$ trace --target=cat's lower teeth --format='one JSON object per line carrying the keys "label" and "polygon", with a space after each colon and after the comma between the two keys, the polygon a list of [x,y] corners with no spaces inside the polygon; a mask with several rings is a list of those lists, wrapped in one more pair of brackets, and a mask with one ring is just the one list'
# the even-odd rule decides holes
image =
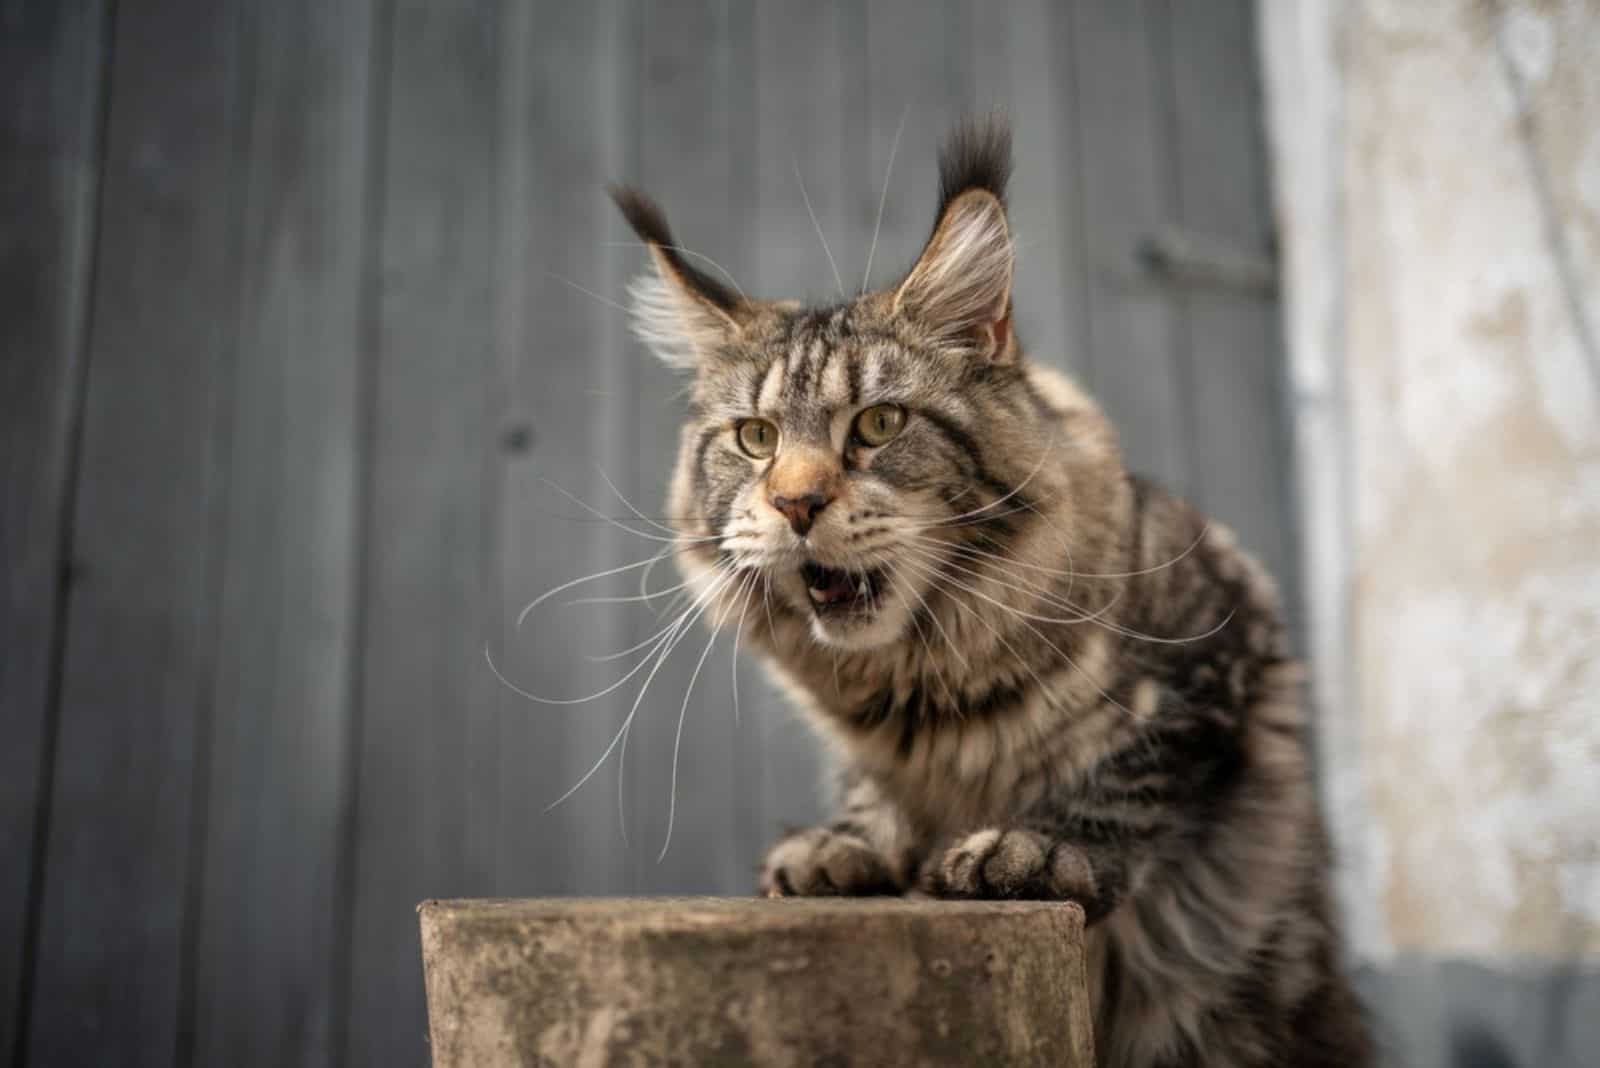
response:
{"label": "cat's lower teeth", "polygon": [[814,565],[808,565],[804,572],[808,596],[815,605],[822,607],[847,604],[857,601],[865,601],[871,597],[871,577],[863,576],[853,581],[848,572],[821,568]]}

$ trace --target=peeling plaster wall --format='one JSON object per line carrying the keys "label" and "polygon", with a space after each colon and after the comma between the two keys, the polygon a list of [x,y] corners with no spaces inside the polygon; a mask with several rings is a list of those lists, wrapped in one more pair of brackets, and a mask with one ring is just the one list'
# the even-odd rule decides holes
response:
{"label": "peeling plaster wall", "polygon": [[1464,0],[1265,0],[1261,17],[1294,374],[1325,786],[1344,865],[1341,885],[1358,955],[1375,960],[1416,953],[1489,961],[1600,961],[1600,349],[1600,2],[1487,3]]}
{"label": "peeling plaster wall", "polygon": [[1346,330],[1355,499],[1352,623],[1366,783],[1374,827],[1373,888],[1395,947],[1469,955],[1600,956],[1600,401],[1600,366],[1591,318],[1600,288],[1600,7],[1592,3],[1490,5],[1400,1],[1359,5],[1348,34]]}

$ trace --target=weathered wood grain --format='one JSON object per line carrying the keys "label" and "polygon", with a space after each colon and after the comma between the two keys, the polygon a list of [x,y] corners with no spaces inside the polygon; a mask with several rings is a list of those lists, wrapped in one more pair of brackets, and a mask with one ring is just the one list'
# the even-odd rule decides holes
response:
{"label": "weathered wood grain", "polygon": [[95,228],[107,35],[106,5],[96,0],[42,2],[10,5],[0,22],[0,243],[0,517],[0,721],[5,733],[0,749],[0,902],[0,1057],[19,1057],[32,910],[38,906],[39,846],[54,734],[53,717],[68,562],[64,555],[81,398]]}
{"label": "weathered wood grain", "polygon": [[116,17],[83,427],[72,549],[77,577],[69,596],[55,761],[31,1008],[29,1060],[38,1064],[170,1065],[184,1053],[192,984],[213,682],[218,648],[217,611],[231,433],[238,278],[235,140],[249,70],[236,49],[239,11],[227,3],[180,3],[159,7],[122,6]]}
{"label": "weathered wood grain", "polygon": [[484,637],[498,621],[498,595],[486,552],[498,506],[495,288],[497,139],[502,73],[502,4],[437,5],[418,1],[396,3],[389,17],[381,160],[380,194],[371,293],[372,396],[359,678],[359,772],[352,843],[355,856],[349,963],[347,1064],[421,1064],[426,1058],[421,985],[406,919],[416,900],[450,886],[469,893],[492,883],[502,809],[490,784],[499,772],[497,684],[483,664]]}
{"label": "weathered wood grain", "polygon": [[350,775],[350,697],[355,658],[363,390],[360,303],[372,57],[372,4],[288,0],[255,9],[240,27],[233,62],[248,73],[249,88],[233,121],[230,245],[237,264],[237,307],[232,326],[233,371],[217,402],[228,445],[218,461],[225,491],[213,532],[218,572],[215,661],[206,694],[210,708],[208,778],[201,783],[200,883],[190,896],[192,998],[180,1027],[192,1030],[194,1064],[326,1066],[337,1061],[335,965],[344,943],[337,891],[347,853],[344,822]]}

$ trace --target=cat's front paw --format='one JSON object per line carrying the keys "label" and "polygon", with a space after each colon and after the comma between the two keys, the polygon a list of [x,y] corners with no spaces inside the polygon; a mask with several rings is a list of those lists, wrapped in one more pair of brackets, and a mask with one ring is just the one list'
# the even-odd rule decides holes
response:
{"label": "cat's front paw", "polygon": [[782,839],[770,849],[760,871],[759,888],[762,895],[768,897],[811,896],[861,896],[900,893],[887,861],[865,840],[855,835],[819,827],[794,832]]}
{"label": "cat's front paw", "polygon": [[968,834],[936,851],[921,868],[921,890],[936,897],[996,899],[1062,899],[1082,901],[1094,891],[1086,856],[1077,846],[1030,830],[992,828]]}

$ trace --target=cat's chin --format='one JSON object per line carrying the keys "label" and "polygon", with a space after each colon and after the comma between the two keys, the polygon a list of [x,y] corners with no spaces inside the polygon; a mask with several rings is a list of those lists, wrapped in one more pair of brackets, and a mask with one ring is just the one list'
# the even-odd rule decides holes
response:
{"label": "cat's chin", "polygon": [[887,646],[901,639],[908,625],[906,614],[898,603],[881,604],[877,610],[869,613],[857,612],[846,614],[814,615],[811,624],[811,635],[819,644],[840,650],[859,651]]}

